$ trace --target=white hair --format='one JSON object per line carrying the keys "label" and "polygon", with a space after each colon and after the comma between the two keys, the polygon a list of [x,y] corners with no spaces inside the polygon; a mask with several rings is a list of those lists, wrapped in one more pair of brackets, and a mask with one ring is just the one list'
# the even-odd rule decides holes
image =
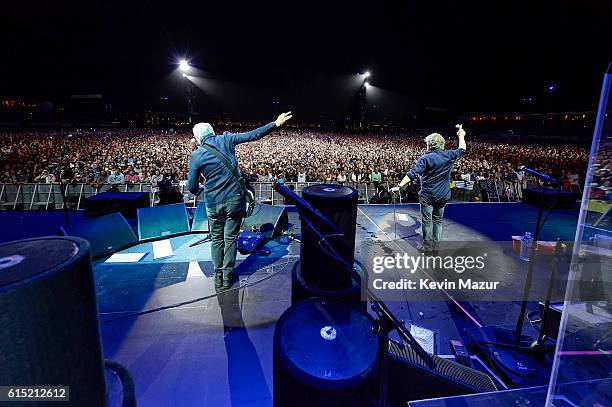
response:
{"label": "white hair", "polygon": [[443,136],[437,133],[433,133],[429,135],[424,140],[427,145],[428,149],[443,149],[445,145],[445,140]]}
{"label": "white hair", "polygon": [[202,123],[197,123],[193,128],[193,133],[195,141],[198,145],[200,145],[205,137],[210,135],[214,135],[214,131],[212,127],[209,123],[201,122]]}

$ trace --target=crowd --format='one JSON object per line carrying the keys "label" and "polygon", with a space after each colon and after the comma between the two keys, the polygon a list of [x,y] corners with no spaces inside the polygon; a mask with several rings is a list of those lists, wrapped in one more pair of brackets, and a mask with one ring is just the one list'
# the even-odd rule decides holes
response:
{"label": "crowd", "polygon": [[145,129],[89,129],[71,132],[39,131],[0,132],[0,155],[1,182],[57,182],[60,174],[64,182],[90,183],[95,185],[110,184],[149,183],[156,185],[164,179],[176,182],[186,179],[186,169],[191,148],[188,135],[164,131]]}
{"label": "crowd", "polygon": [[593,176],[590,193],[590,198],[592,199],[612,201],[612,147],[609,145],[602,145],[594,159],[593,168]]}
{"label": "crowd", "polygon": [[[65,182],[90,183],[99,187],[103,184],[151,183],[154,187],[161,181],[181,182],[186,179],[190,152],[194,149],[189,131],[185,129],[178,132],[156,129],[119,129],[113,128],[66,131],[0,131],[0,182],[57,182],[60,175]],[[243,172],[251,181],[268,182],[326,182],[339,183],[382,182],[397,183],[425,151],[423,139],[430,131],[425,130],[402,134],[352,134],[336,132],[288,129],[277,131],[257,142],[242,144],[237,147],[237,154]],[[467,134],[468,150],[455,167],[454,179],[469,181],[486,179],[515,185],[525,182],[526,178],[519,166],[526,165],[562,179],[566,185],[577,184],[583,179],[588,160],[588,150],[574,145],[553,145],[544,141],[528,144]],[[446,148],[456,148],[457,142],[455,134],[448,134]]]}

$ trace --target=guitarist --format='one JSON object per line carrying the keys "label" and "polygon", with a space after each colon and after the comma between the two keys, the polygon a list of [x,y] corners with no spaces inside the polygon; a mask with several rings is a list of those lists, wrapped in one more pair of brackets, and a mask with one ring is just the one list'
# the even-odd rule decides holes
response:
{"label": "guitarist", "polygon": [[216,136],[211,125],[207,123],[198,123],[193,128],[194,139],[198,147],[190,156],[188,181],[186,186],[190,192],[197,196],[203,191],[199,184],[200,173],[205,177],[205,202],[209,223],[212,244],[211,251],[215,274],[214,276],[215,288],[229,289],[234,283],[234,271],[237,249],[237,240],[244,215],[248,192],[240,172],[235,150],[235,146],[241,143],[259,140],[268,134],[276,128],[281,126],[292,117],[291,112],[280,114],[275,121],[249,132],[237,134],[226,132],[222,135]]}

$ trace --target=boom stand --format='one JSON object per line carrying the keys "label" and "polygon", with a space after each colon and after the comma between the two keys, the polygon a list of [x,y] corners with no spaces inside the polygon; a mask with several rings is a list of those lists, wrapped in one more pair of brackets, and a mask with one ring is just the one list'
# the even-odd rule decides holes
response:
{"label": "boom stand", "polygon": [[547,294],[542,314],[538,337],[536,341],[531,345],[531,349],[535,352],[541,352],[546,350],[544,345],[545,339],[545,330],[550,312],[550,306],[552,294],[556,278],[560,257],[562,250],[562,244],[560,239],[557,239],[552,260],[551,261],[551,271],[547,290]]}
{"label": "boom stand", "polygon": [[[544,183],[542,183],[542,193],[540,197],[538,208],[538,212],[534,236],[531,247],[531,253],[530,251],[528,270],[525,283],[519,316],[515,330],[515,339],[514,346],[519,349],[521,345],[521,339],[523,326],[526,313],[526,309],[533,278],[533,271],[538,240],[542,227],[542,216],[544,207],[545,187]],[[557,198],[560,191],[560,183],[557,188]]]}

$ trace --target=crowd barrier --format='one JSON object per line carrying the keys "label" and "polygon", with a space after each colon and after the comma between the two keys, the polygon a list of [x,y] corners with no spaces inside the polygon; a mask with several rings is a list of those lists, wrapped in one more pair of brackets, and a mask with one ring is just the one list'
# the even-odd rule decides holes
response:
{"label": "crowd barrier", "polygon": [[[60,187],[59,183],[0,183],[0,210],[44,210],[63,209]],[[452,200],[467,201],[479,200],[486,201],[519,201],[522,197],[522,188],[534,186],[529,184],[508,183],[489,181],[486,186],[482,183],[476,188],[476,182],[456,181],[452,193]],[[109,184],[103,184],[99,186],[82,183],[64,185],[65,201],[67,206],[71,209],[82,209],[86,198],[108,190],[113,186]],[[255,197],[258,202],[276,205],[285,204],[285,199],[273,189],[273,182],[256,182],[251,184],[255,192]],[[159,200],[158,189],[150,184],[139,183],[115,185],[121,192],[149,192],[151,207]],[[360,203],[375,203],[376,187],[371,183],[344,183],[357,189]],[[198,202],[203,199],[203,195],[196,197],[187,190],[183,181],[175,185],[183,195],[183,200],[188,207],[196,207]],[[292,189],[300,196],[304,187],[318,183],[308,182],[285,182]],[[406,203],[417,202],[417,199],[409,199],[399,194],[391,194],[391,201],[397,203]],[[387,190],[397,184],[384,182],[378,185]],[[573,186],[572,191],[580,193],[579,186]]]}

